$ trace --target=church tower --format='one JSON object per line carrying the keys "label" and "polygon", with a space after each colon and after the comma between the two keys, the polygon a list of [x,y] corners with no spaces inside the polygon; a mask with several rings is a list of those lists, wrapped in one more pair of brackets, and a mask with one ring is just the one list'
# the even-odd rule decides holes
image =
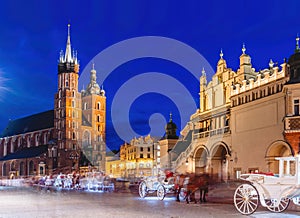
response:
{"label": "church tower", "polygon": [[[93,63],[90,73],[90,81],[86,89],[81,91],[82,99],[82,151],[83,155],[87,158],[89,163],[98,169],[98,170],[105,171],[105,166],[106,146],[105,142],[106,116],[106,101],[105,92],[102,85],[101,89],[97,81],[96,71]],[[81,165],[86,165],[87,163],[82,162]]]}
{"label": "church tower", "polygon": [[55,135],[57,139],[56,147],[52,148],[52,150],[58,149],[56,154],[58,158],[57,163],[53,162],[53,168],[66,168],[66,170],[73,170],[79,168],[78,161],[80,153],[79,151],[81,146],[81,137],[80,130],[82,121],[81,106],[81,95],[78,91],[79,64],[77,58],[77,53],[71,50],[70,28],[70,24],[68,24],[68,31],[66,48],[65,53],[61,50],[58,65],[58,90],[55,95],[54,116],[54,121]]}

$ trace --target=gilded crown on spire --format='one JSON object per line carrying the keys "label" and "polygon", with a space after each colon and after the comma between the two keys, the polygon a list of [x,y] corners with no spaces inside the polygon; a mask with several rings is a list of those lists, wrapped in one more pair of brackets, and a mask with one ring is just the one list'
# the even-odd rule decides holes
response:
{"label": "gilded crown on spire", "polygon": [[220,58],[223,59],[223,55],[224,55],[222,50],[221,48],[220,54]]}
{"label": "gilded crown on spire", "polygon": [[245,44],[246,43],[243,43],[242,52],[244,55],[246,50]]}
{"label": "gilded crown on spire", "polygon": [[65,52],[61,51],[63,50],[60,51],[59,62],[59,67],[58,69],[59,73],[68,72],[73,72],[77,73],[79,72],[79,68],[77,56],[77,51],[73,50],[73,52],[71,47],[70,30],[70,24],[68,24],[67,36],[67,40]]}

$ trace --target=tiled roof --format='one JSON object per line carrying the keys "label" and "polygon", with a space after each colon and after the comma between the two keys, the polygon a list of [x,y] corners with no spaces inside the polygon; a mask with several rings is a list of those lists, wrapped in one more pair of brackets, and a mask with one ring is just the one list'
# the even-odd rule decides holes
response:
{"label": "tiled roof", "polygon": [[40,146],[31,147],[27,148],[27,147],[20,150],[14,153],[9,154],[1,158],[0,157],[0,161],[10,160],[15,159],[19,159],[30,158],[39,156],[44,153],[47,152],[48,146],[46,145],[42,145]]}
{"label": "tiled roof", "polygon": [[10,136],[27,133],[27,132],[31,132],[44,129],[53,128],[54,126],[54,112],[53,110],[49,110],[41,113],[36,114],[22,118],[10,121],[7,126],[3,131],[0,136],[1,137],[5,137]]}
{"label": "tiled roof", "polygon": [[178,140],[171,152],[176,153],[178,155],[187,149],[187,147],[191,144],[192,138],[192,131],[189,131],[187,135],[185,136],[183,140]]}

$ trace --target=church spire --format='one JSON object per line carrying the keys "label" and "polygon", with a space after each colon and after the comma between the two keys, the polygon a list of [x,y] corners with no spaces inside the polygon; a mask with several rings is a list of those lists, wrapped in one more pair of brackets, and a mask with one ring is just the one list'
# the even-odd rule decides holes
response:
{"label": "church spire", "polygon": [[64,61],[68,63],[71,63],[69,62],[73,61],[72,59],[71,48],[70,33],[70,24],[68,24],[68,33],[67,42],[66,46],[65,57]]}
{"label": "church spire", "polygon": [[295,53],[299,53],[300,52],[299,45],[299,34],[297,34],[296,40],[296,44]]}
{"label": "church spire", "polygon": [[58,72],[61,73],[73,73],[71,72],[78,73],[79,71],[79,62],[77,56],[77,51],[72,50],[71,46],[70,31],[70,24],[68,24],[67,40],[65,52],[61,51],[63,50],[60,51],[58,68]]}

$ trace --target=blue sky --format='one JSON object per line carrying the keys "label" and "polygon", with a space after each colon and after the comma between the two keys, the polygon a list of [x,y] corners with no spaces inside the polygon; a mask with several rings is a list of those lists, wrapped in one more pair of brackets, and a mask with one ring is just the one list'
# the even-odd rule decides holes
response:
{"label": "blue sky", "polygon": [[[115,44],[134,37],[155,36],[170,38],[186,44],[201,54],[215,70],[221,48],[228,66],[234,70],[238,68],[242,44],[246,45],[246,52],[251,56],[253,65],[257,70],[267,68],[270,59],[280,64],[293,53],[295,45],[295,38],[300,29],[299,9],[300,3],[296,1],[240,1],[86,1],[51,1],[47,2],[39,1],[9,1],[1,3],[0,16],[0,131],[4,129],[9,119],[15,119],[47,110],[53,109],[54,97],[57,87],[57,62],[60,50],[65,48],[68,21],[71,23],[71,39],[72,47],[77,50],[80,63],[81,73],[100,52]],[[107,143],[109,148],[117,148],[124,139],[117,134],[116,128],[121,128],[123,122],[112,124],[111,106],[118,90],[132,78],[147,72],[158,72],[172,76],[184,86],[191,94],[195,105],[199,105],[198,93],[199,89],[199,84],[188,71],[176,63],[158,58],[140,58],[123,63],[111,72],[104,82],[107,98]],[[181,110],[172,100],[169,93],[160,93],[149,92],[136,97],[130,106],[128,115],[132,129],[138,134],[143,135],[147,134],[150,130],[151,123],[160,120],[168,121],[170,110],[173,114],[173,119],[180,128],[186,124],[180,117]],[[164,132],[163,125],[159,123],[155,134],[162,136]],[[104,69],[105,63],[96,63],[96,70],[100,73]],[[179,97],[184,104],[184,96],[178,91]],[[202,69],[201,62],[198,69]],[[136,135],[129,135],[129,139]],[[212,73],[208,72],[209,79]]]}

